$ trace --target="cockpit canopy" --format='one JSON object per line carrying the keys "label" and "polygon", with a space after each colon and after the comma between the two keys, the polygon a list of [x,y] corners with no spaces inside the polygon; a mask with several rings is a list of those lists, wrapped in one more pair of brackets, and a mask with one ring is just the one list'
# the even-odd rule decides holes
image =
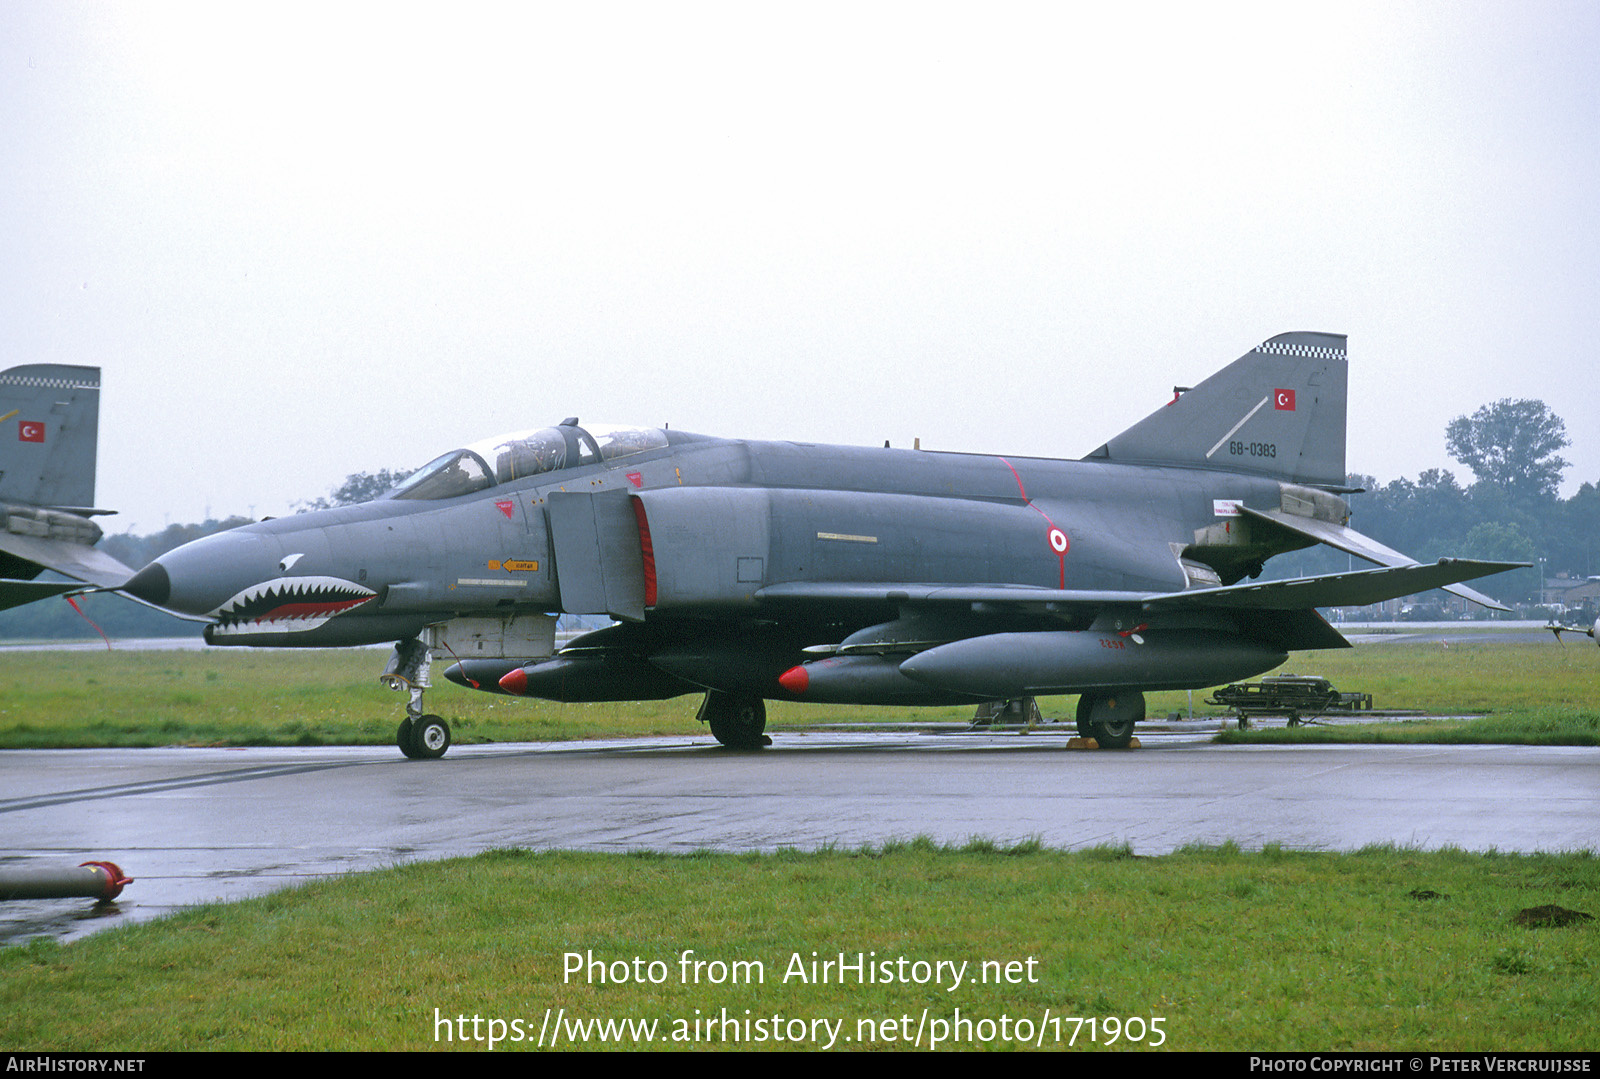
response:
{"label": "cockpit canopy", "polygon": [[579,427],[575,418],[554,426],[497,437],[446,453],[432,461],[384,496],[397,499],[436,500],[456,497],[565,468],[607,462],[669,445],[665,431],[659,429],[595,425],[587,428]]}

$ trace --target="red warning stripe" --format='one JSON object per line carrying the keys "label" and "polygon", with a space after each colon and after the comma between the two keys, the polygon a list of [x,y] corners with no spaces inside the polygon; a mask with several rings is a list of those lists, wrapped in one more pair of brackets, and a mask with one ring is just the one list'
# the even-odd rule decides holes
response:
{"label": "red warning stripe", "polygon": [[1042,517],[1050,527],[1047,537],[1050,546],[1058,558],[1058,587],[1065,590],[1065,556],[1070,548],[1070,541],[1065,532],[1058,527],[1050,516],[1037,506],[1027,494],[1021,476],[1006,458],[1000,456],[1001,460],[1011,472],[1019,488],[1019,492],[1025,503]]}

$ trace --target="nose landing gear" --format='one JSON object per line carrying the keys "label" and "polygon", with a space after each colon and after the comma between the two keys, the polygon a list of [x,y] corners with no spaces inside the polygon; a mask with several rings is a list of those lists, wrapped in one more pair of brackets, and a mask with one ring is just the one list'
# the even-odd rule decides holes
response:
{"label": "nose landing gear", "polygon": [[431,654],[429,648],[418,639],[413,638],[397,643],[380,681],[391,689],[409,692],[406,714],[397,731],[396,744],[406,757],[414,759],[436,759],[443,756],[451,744],[451,733],[447,722],[441,716],[423,713],[424,692],[430,685]]}

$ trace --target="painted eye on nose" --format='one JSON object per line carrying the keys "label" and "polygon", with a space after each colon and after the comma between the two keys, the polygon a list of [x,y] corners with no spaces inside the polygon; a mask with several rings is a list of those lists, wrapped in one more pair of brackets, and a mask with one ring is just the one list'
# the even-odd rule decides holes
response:
{"label": "painted eye on nose", "polygon": [[286,572],[295,565],[295,563],[303,557],[303,553],[296,553],[286,556],[278,565],[279,572]]}

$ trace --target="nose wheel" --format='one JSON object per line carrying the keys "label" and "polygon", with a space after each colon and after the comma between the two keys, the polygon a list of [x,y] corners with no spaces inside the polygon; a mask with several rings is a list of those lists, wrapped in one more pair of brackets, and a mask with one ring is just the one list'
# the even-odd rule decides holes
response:
{"label": "nose wheel", "polygon": [[443,756],[451,744],[451,731],[446,721],[440,716],[423,712],[424,693],[430,684],[431,653],[427,646],[415,638],[398,643],[380,679],[389,688],[410,693],[405,716],[397,729],[396,744],[405,756],[412,759],[436,759]]}
{"label": "nose wheel", "polygon": [[401,721],[396,738],[397,745],[406,757],[414,759],[436,759],[443,756],[451,744],[451,733],[447,722],[439,715],[425,714],[413,719],[409,716]]}

